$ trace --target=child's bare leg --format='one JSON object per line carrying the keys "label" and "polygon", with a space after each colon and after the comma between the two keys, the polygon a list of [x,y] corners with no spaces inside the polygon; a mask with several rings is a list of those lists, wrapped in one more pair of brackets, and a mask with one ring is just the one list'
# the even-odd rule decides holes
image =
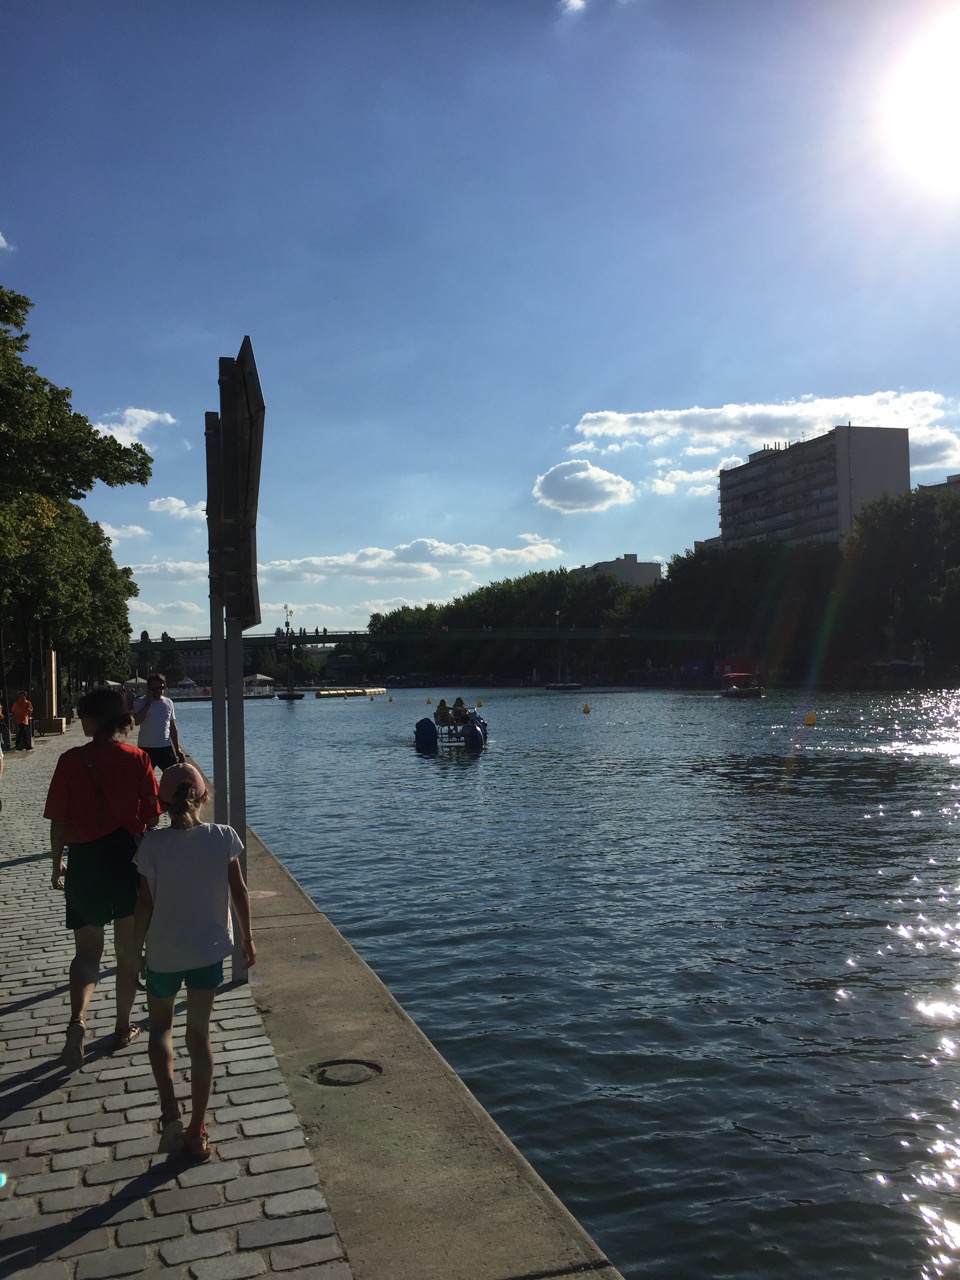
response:
{"label": "child's bare leg", "polygon": [[176,1097],[174,1079],[174,1060],[172,1030],[174,1014],[175,997],[163,998],[148,993],[149,1031],[149,1057],[159,1095],[162,1119],[169,1121],[179,1116],[179,1107]]}
{"label": "child's bare leg", "polygon": [[209,1022],[216,991],[215,989],[187,989],[187,1015],[185,1041],[191,1062],[191,1094],[192,1110],[191,1119],[185,1131],[185,1139],[198,1139],[205,1123],[206,1110],[211,1092],[214,1060],[209,1033]]}
{"label": "child's bare leg", "polygon": [[114,941],[117,965],[116,970],[116,1017],[115,1032],[119,1035],[130,1031],[130,1015],[135,1001],[138,983],[139,957],[134,957],[134,917],[132,915],[114,920]]}

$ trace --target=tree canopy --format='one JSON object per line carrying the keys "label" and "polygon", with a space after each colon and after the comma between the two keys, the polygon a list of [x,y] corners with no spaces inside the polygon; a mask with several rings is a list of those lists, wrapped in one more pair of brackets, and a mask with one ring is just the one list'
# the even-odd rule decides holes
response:
{"label": "tree canopy", "polygon": [[75,503],[99,481],[111,486],[148,482],[152,460],[141,444],[126,446],[96,430],[87,418],[71,409],[71,392],[50,382],[24,361],[29,338],[24,326],[32,303],[24,296],[0,287],[0,608],[6,621],[4,663],[23,681],[29,683],[42,648],[56,647],[97,676],[125,669],[128,662],[128,598],[138,593],[129,569],[117,567],[107,537]]}
{"label": "tree canopy", "polygon": [[[490,584],[448,603],[404,608],[370,617],[371,634],[404,633],[405,642],[383,647],[383,664],[397,674],[437,672],[520,680],[551,678],[555,663],[575,679],[682,679],[684,671],[708,680],[732,661],[756,663],[766,676],[810,684],[834,680],[861,683],[884,678],[882,669],[892,662],[921,665],[926,679],[956,685],[960,679],[960,484],[954,489],[921,489],[864,506],[850,536],[841,544],[755,542],[735,549],[705,546],[672,558],[661,581],[648,588],[629,588],[608,575],[591,577],[555,570]],[[462,637],[457,632],[554,627],[557,637],[520,641],[501,635]],[[609,634],[603,640],[571,637],[570,628],[604,628]]]}

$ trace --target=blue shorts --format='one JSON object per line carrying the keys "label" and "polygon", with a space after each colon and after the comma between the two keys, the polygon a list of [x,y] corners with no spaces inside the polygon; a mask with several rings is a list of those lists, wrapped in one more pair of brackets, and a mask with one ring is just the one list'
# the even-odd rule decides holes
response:
{"label": "blue shorts", "polygon": [[223,981],[223,960],[211,965],[199,968],[173,972],[157,972],[146,968],[145,983],[148,994],[164,999],[170,999],[176,996],[183,983],[190,990],[217,990]]}

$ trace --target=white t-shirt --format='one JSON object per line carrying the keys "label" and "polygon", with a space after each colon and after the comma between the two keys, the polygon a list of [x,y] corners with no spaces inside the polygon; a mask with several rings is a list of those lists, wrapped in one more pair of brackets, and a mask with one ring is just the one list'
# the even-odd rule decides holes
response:
{"label": "white t-shirt", "polygon": [[210,823],[188,829],[163,828],[148,832],[143,838],[135,860],[141,875],[146,879],[153,899],[153,913],[146,937],[146,967],[160,973],[178,972],[209,966],[231,954],[233,942],[228,875],[229,864],[244,848],[234,828]]}
{"label": "white t-shirt", "polygon": [[148,706],[147,713],[139,728],[137,745],[142,748],[161,748],[171,745],[170,725],[175,719],[175,711],[173,702],[164,696],[156,700],[150,696],[137,700],[134,709],[135,713],[139,713],[144,705]]}

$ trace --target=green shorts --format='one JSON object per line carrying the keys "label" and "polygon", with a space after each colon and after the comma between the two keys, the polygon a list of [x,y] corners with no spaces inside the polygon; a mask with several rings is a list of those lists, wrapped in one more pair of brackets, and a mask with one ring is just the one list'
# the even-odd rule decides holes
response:
{"label": "green shorts", "polygon": [[183,983],[188,989],[205,990],[216,990],[223,983],[223,960],[211,965],[199,968],[173,972],[158,972],[146,968],[145,983],[148,994],[163,999],[169,999],[175,997]]}
{"label": "green shorts", "polygon": [[65,881],[66,929],[75,930],[89,925],[102,926],[114,920],[132,916],[138,896],[140,877],[133,860],[138,846],[133,836],[125,828],[119,828],[106,836],[87,843],[71,843],[68,849]]}

